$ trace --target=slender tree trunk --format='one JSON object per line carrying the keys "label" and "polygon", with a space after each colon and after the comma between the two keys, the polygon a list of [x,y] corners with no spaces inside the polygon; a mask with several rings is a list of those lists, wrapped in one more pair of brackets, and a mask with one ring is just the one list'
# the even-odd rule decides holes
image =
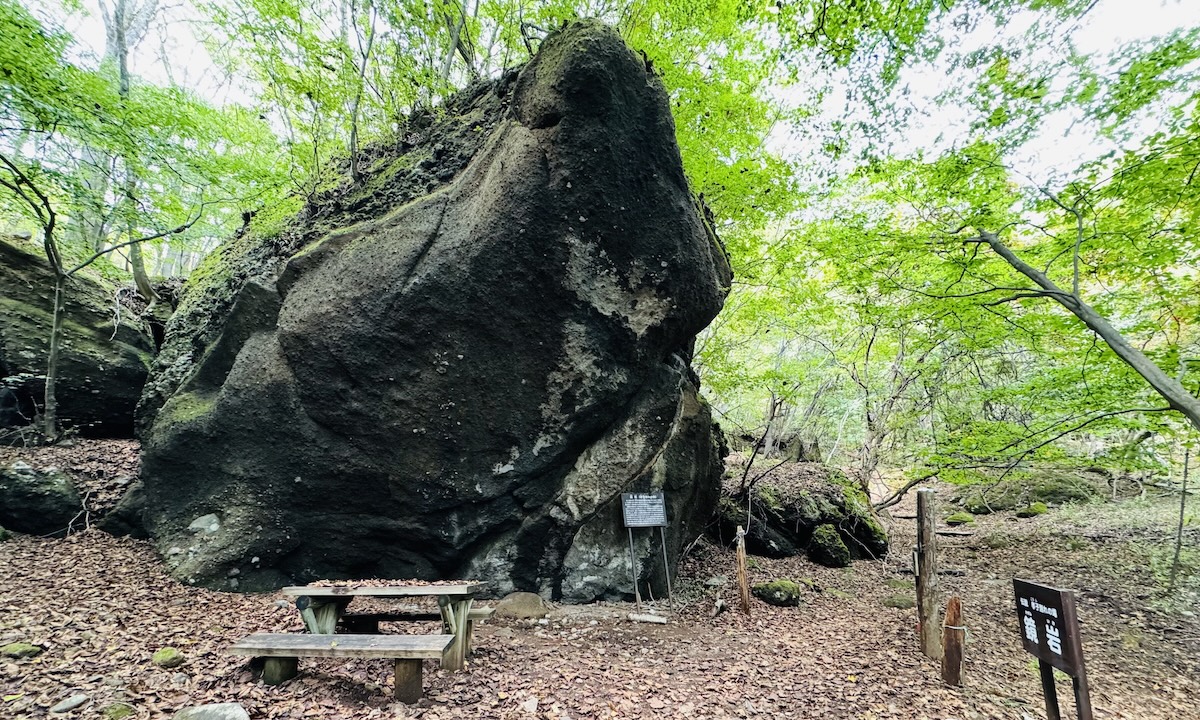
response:
{"label": "slender tree trunk", "polygon": [[49,346],[44,394],[44,404],[42,416],[42,433],[48,440],[57,437],[58,433],[56,390],[59,358],[61,349],[65,308],[65,285],[68,278],[61,270],[56,268],[52,313],[52,325]]}
{"label": "slender tree trunk", "polygon": [[1175,546],[1168,587],[1168,596],[1174,593],[1180,562],[1183,534],[1184,529],[1190,454],[1190,448],[1185,448],[1184,465],[1183,470],[1178,522],[1177,526]]}

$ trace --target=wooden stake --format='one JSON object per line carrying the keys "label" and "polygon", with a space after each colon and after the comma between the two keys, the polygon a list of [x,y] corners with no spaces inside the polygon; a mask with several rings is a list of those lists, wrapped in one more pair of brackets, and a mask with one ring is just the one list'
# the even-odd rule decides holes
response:
{"label": "wooden stake", "polygon": [[938,578],[936,564],[936,546],[935,523],[934,490],[926,488],[918,490],[918,534],[916,578],[916,605],[920,630],[920,641],[922,652],[932,659],[941,659],[941,640],[939,636],[938,605]]}
{"label": "wooden stake", "polygon": [[751,615],[750,606],[750,591],[748,582],[746,553],[745,546],[745,532],[741,526],[737,526],[736,575],[739,587],[741,611],[747,616]]}
{"label": "wooden stake", "polygon": [[961,686],[964,660],[965,628],[963,623],[961,598],[957,596],[951,596],[947,602],[947,607],[942,629],[942,678],[945,683],[952,686]]}

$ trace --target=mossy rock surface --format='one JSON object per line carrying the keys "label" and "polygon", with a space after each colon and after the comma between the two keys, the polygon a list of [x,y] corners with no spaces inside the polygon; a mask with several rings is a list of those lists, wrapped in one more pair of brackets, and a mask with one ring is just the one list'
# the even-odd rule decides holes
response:
{"label": "mossy rock surface", "polygon": [[0,542],[5,542],[12,539],[12,533],[0,525]]}
{"label": "mossy rock surface", "polygon": [[893,589],[913,589],[915,585],[914,581],[901,578],[890,578],[885,581],[886,587]]}
{"label": "mossy rock surface", "polygon": [[883,602],[884,607],[899,609],[911,609],[915,607],[915,599],[910,595],[896,595],[886,598]]}
{"label": "mossy rock surface", "polygon": [[947,516],[944,521],[946,525],[954,527],[976,522],[974,516],[965,511],[959,511]]}
{"label": "mossy rock surface", "polygon": [[102,716],[107,720],[121,720],[133,716],[135,712],[134,708],[130,705],[125,703],[116,703],[106,707],[102,712]]}
{"label": "mossy rock surface", "polygon": [[33,644],[22,642],[14,642],[0,647],[0,656],[18,659],[35,657],[42,652],[42,648]]}
{"label": "mossy rock surface", "polygon": [[793,581],[785,579],[781,579],[752,586],[752,593],[758,598],[771,605],[782,607],[795,607],[801,604],[802,600],[803,586]]}
{"label": "mossy rock surface", "polygon": [[176,648],[168,646],[160,649],[153,654],[152,659],[153,663],[158,666],[167,669],[175,668],[181,666],[185,661],[184,655]]}
{"label": "mossy rock surface", "polygon": [[844,542],[836,527],[831,524],[826,524],[820,526],[814,531],[807,550],[808,557],[814,562],[829,567],[846,567],[851,564],[852,558],[850,551]]}
{"label": "mossy rock surface", "polygon": [[1016,516],[1020,518],[1029,518],[1044,514],[1048,511],[1048,506],[1042,502],[1034,502],[1029,505],[1016,511]]}

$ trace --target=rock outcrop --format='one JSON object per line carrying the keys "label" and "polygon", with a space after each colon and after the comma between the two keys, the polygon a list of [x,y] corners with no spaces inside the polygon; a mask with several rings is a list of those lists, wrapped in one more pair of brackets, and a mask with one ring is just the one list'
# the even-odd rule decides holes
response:
{"label": "rock outcrop", "polygon": [[[177,578],[220,588],[259,589],[327,577],[472,577],[487,580],[494,595],[520,590],[576,601],[633,594],[619,494],[664,489],[668,500],[668,550],[671,557],[707,523],[719,492],[720,451],[689,363],[693,338],[719,311],[731,279],[727,257],[686,185],[666,95],[658,79],[609,27],[582,21],[553,34],[525,68],[472,88],[447,105],[443,117],[415,116],[397,148],[367,155],[365,179],[310,203],[295,222],[272,225],[262,217],[210,260],[186,289],[142,402],[143,474],[148,528]],[[638,533],[641,567],[662,569],[650,533]],[[198,529],[194,521],[210,514],[217,520]]]}
{"label": "rock outcrop", "polygon": [[[61,426],[91,437],[131,437],[133,432],[134,412],[153,357],[154,344],[128,316],[117,311],[112,295],[86,276],[77,274],[67,283],[64,331],[57,388],[58,415]],[[16,244],[0,240],[0,429],[28,425],[42,406],[52,315],[54,276],[46,259]]]}
{"label": "rock outcrop", "polygon": [[[770,557],[787,557],[805,553],[812,561],[829,566],[846,566],[854,559],[872,559],[884,556],[888,549],[888,537],[872,510],[868,497],[857,485],[837,469],[818,463],[785,463],[776,467],[752,484],[748,492],[740,487],[744,467],[733,466],[735,476],[726,480],[718,511],[718,528],[722,540],[729,541],[735,536],[737,526],[747,527],[746,546],[748,553]],[[757,476],[760,471],[752,469],[747,479]]]}

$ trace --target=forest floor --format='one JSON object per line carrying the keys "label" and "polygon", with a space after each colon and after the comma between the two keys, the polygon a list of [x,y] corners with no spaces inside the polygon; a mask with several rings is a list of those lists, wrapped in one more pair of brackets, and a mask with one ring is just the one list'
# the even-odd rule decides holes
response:
{"label": "forest floor", "polygon": [[[388,661],[303,660],[299,677],[275,688],[254,681],[245,659],[223,653],[228,644],[251,632],[301,630],[298,614],[278,594],[236,595],[184,586],[167,577],[150,544],[88,530],[60,540],[19,536],[0,545],[0,645],[22,640],[45,648],[33,659],[0,658],[0,718],[42,718],[59,700],[82,693],[88,702],[63,717],[100,717],[115,704],[127,704],[137,718],[162,718],[185,706],[214,702],[240,702],[254,718],[743,718],[1045,718],[1035,664],[1020,648],[1012,589],[1014,575],[1077,590],[1084,649],[1096,718],[1200,718],[1200,619],[1194,613],[1200,574],[1188,575],[1183,590],[1170,600],[1162,597],[1178,498],[1145,499],[1058,509],[1038,518],[1019,520],[1006,513],[978,518],[970,536],[940,537],[940,566],[963,572],[942,577],[943,592],[962,596],[968,633],[965,687],[949,689],[940,682],[939,665],[918,653],[914,611],[885,607],[885,598],[912,593],[909,568],[914,529],[912,499],[891,510],[892,556],[839,570],[816,566],[803,559],[751,558],[751,581],[810,578],[815,586],[798,608],[775,608],[754,600],[749,618],[736,612],[736,587],[708,583],[734,574],[732,553],[704,542],[692,549],[681,569],[676,598],[684,604],[666,626],[629,622],[630,604],[558,606],[545,621],[489,621],[476,628],[476,652],[463,673],[449,674],[426,662],[426,697],[415,707],[392,703]],[[81,443],[53,458],[94,485],[94,497],[107,499],[129,473],[133,445]],[[167,671],[154,665],[150,655],[166,645],[183,651],[184,665]],[[1074,717],[1069,681],[1059,679],[1065,717]],[[715,598],[723,597],[731,610],[712,616]],[[1192,534],[1188,557],[1195,563],[1197,536]],[[36,467],[50,456],[22,455]]]}

